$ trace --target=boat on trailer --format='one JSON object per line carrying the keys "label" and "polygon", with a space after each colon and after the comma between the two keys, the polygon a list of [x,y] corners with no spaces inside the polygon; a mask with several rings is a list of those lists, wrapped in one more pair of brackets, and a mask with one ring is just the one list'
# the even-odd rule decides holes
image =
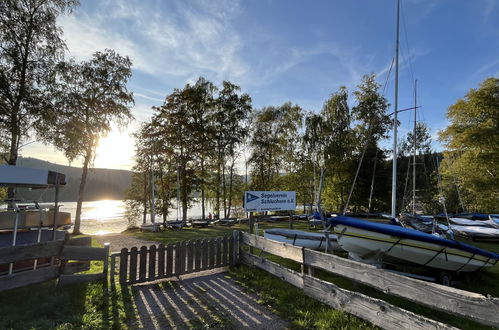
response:
{"label": "boat on trailer", "polygon": [[473,246],[403,227],[366,221],[342,216],[328,219],[334,228],[340,247],[349,252],[349,258],[381,266],[384,264],[409,265],[423,266],[443,271],[456,272],[472,272],[494,266],[499,259],[499,254],[483,250]]}
{"label": "boat on trailer", "polygon": [[[0,248],[4,248],[10,246],[17,246],[48,241],[64,240],[67,232],[62,230],[56,230],[61,226],[66,228],[71,225],[70,213],[60,212],[58,202],[59,188],[66,185],[65,176],[64,174],[46,170],[28,168],[16,166],[4,165],[0,167],[0,187],[42,189],[55,188],[55,206],[47,210],[40,207],[37,202],[29,203],[20,203],[17,199],[6,200],[7,208],[0,211]],[[10,275],[15,271],[30,269],[35,269],[53,262],[50,258],[41,258],[33,260],[27,260],[6,265],[0,265],[0,274],[6,273]]]}

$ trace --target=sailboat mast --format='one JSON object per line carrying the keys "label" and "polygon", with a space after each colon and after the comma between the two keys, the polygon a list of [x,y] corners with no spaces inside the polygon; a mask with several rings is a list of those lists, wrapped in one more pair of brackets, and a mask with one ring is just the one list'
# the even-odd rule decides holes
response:
{"label": "sailboat mast", "polygon": [[416,189],[416,127],[416,122],[417,100],[417,80],[415,80],[414,95],[414,118],[413,139],[413,188],[412,209],[412,214],[415,215],[415,201],[416,195],[415,197]]}
{"label": "sailboat mast", "polygon": [[394,141],[393,144],[393,157],[392,180],[392,197],[391,214],[392,218],[396,218],[396,202],[397,162],[397,134],[398,112],[398,81],[399,59],[399,26],[400,0],[397,0],[397,15],[396,38],[396,55],[395,78],[395,95],[394,108],[393,137]]}

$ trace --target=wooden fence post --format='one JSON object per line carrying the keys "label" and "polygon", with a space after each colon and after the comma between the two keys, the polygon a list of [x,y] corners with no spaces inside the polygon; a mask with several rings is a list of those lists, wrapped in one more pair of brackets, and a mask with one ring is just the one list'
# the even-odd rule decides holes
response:
{"label": "wooden fence post", "polygon": [[168,244],[166,247],[166,272],[165,276],[168,277],[172,276],[173,274],[174,254],[174,249],[172,244]]}
{"label": "wooden fence post", "polygon": [[222,252],[223,256],[222,261],[223,266],[227,266],[228,264],[228,237],[226,236],[224,236],[222,242],[223,246],[222,248]]}
{"label": "wooden fence post", "polygon": [[114,254],[111,255],[110,270],[110,279],[112,284],[114,284],[115,280],[115,273],[116,259],[116,255]]}
{"label": "wooden fence post", "polygon": [[165,245],[163,244],[159,244],[158,247],[158,276],[159,278],[163,278],[164,277],[165,269]]}
{"label": "wooden fence post", "polygon": [[201,257],[202,253],[201,246],[201,239],[200,241],[199,239],[195,241],[195,245],[194,249],[195,253],[195,259],[194,270],[196,271],[200,271],[201,269]]}
{"label": "wooden fence post", "polygon": [[120,273],[119,271],[120,277],[120,281],[119,279],[120,284],[126,284],[127,280],[127,276],[128,256],[128,250],[127,248],[123,248],[121,251],[120,256]]}
{"label": "wooden fence post", "polygon": [[235,230],[234,230],[232,234],[233,244],[233,254],[232,265],[237,265],[239,261],[239,244],[240,236],[239,231]]}
{"label": "wooden fence post", "polygon": [[137,247],[132,247],[130,251],[130,264],[129,273],[130,283],[135,283],[137,279],[137,265],[138,251]]}
{"label": "wooden fence post", "polygon": [[155,245],[151,245],[149,248],[149,256],[148,260],[149,264],[148,271],[148,280],[151,281],[155,279],[156,277],[156,250],[157,250]]}
{"label": "wooden fence post", "polygon": [[147,266],[147,248],[146,246],[142,246],[140,249],[139,272],[139,280],[140,282],[144,282],[146,278]]}
{"label": "wooden fence post", "polygon": [[203,238],[201,248],[202,246],[202,264],[201,269],[204,270],[208,269],[208,251],[209,247],[208,242],[205,238],[204,240]]}
{"label": "wooden fence post", "polygon": [[104,247],[105,251],[103,262],[103,273],[106,283],[107,283],[108,270],[109,266],[109,257],[110,243],[104,243]]}

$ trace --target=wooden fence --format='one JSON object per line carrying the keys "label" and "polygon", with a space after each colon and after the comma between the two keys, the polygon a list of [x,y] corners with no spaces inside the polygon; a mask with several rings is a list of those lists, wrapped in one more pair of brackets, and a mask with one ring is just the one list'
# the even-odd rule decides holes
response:
{"label": "wooden fence", "polygon": [[[4,264],[27,265],[27,267],[19,267],[11,274],[0,276],[0,291],[8,290],[28,285],[42,282],[58,278],[61,285],[75,282],[88,281],[107,278],[109,248],[109,244],[103,248],[96,248],[90,247],[91,241],[91,237],[80,237],[82,238],[60,240],[0,248],[0,265]],[[102,272],[97,274],[85,274],[81,275],[75,274],[89,269],[91,260],[99,260],[104,263]]]}
{"label": "wooden fence", "polygon": [[201,240],[197,240],[185,241],[167,245],[161,244],[148,247],[144,246],[139,248],[134,247],[129,250],[125,247],[118,253],[111,254],[111,280],[115,275],[116,263],[119,262],[119,282],[122,284],[131,284],[144,282],[212,269],[222,267],[233,265],[236,263],[238,256],[238,235],[236,231],[234,235]]}
{"label": "wooden fence", "polygon": [[[261,268],[303,290],[305,294],[337,309],[343,310],[366,320],[374,324],[387,329],[399,329],[403,328],[414,329],[448,329],[452,327],[405,310],[379,299],[372,298],[363,294],[346,290],[335,285],[312,276],[311,269],[316,268],[349,278],[355,281],[369,286],[391,295],[398,296],[419,304],[454,315],[474,320],[480,323],[492,326],[499,327],[499,299],[415,279],[400,275],[362,263],[329,254],[270,240],[241,231],[240,236],[241,243],[258,249],[264,252],[296,261],[302,265],[302,272],[296,272],[279,264],[245,251],[240,250],[240,261],[244,264]],[[308,274],[304,271],[305,267],[309,270]]]}

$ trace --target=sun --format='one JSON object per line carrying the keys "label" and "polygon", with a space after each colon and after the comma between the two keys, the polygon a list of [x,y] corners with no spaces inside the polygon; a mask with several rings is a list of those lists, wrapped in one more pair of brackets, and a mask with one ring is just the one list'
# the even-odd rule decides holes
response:
{"label": "sun", "polygon": [[131,131],[125,130],[121,131],[113,127],[113,130],[105,137],[101,138],[96,149],[96,155],[94,163],[94,167],[99,168],[105,168],[124,169],[128,170],[133,166],[134,144],[134,140],[131,134]]}

